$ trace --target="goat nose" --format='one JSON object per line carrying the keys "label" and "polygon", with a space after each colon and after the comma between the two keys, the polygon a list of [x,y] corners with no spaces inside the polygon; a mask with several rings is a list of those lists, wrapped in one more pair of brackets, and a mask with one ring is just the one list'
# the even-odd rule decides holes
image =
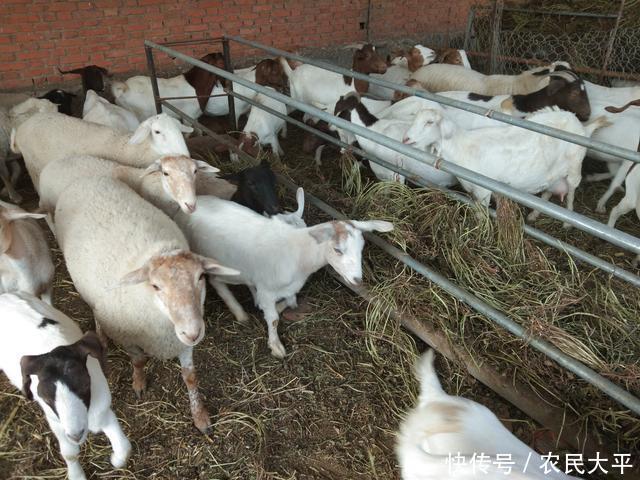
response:
{"label": "goat nose", "polygon": [[403,137],[402,142],[404,144],[408,144],[410,141],[409,137]]}
{"label": "goat nose", "polygon": [[196,205],[194,202],[193,204],[189,203],[185,203],[185,207],[189,213],[193,213],[196,209]]}

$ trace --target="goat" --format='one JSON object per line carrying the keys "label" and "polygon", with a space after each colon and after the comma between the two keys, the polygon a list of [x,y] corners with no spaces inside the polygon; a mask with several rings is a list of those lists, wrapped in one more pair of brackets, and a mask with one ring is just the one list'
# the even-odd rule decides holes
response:
{"label": "goat", "polygon": [[540,89],[549,83],[549,74],[554,72],[559,65],[563,70],[571,67],[565,62],[555,62],[550,65],[527,70],[517,75],[486,75],[459,65],[439,64],[435,63],[422,67],[412,74],[410,78],[419,81],[425,89],[434,93],[445,91],[469,91],[484,95],[521,94],[531,93]]}
{"label": "goat", "polygon": [[[411,125],[411,118],[402,119],[382,117],[383,109],[379,118],[371,114],[367,108],[360,101],[357,94],[350,94],[340,99],[333,114],[359,125],[398,141],[402,141]],[[437,185],[448,186],[455,184],[456,180],[454,176],[419,161],[406,156],[363,137],[356,135],[355,137],[363,150],[376,156],[381,159],[410,171],[415,174]],[[393,180],[405,183],[405,177],[372,161],[368,163],[379,180]],[[441,108],[433,102],[413,97],[402,102],[417,103],[423,108],[430,105],[434,108]],[[349,137],[345,135],[343,130],[339,129],[340,136],[348,143]],[[414,145],[417,148],[426,149],[427,143]],[[388,108],[394,108],[405,107],[400,102]]]}
{"label": "goat", "polygon": [[[391,61],[391,63],[384,74],[378,74],[374,73],[370,74],[371,77],[380,79],[399,84],[405,84],[409,79],[412,72],[425,65],[432,63],[436,58],[436,53],[432,50],[421,45],[415,45],[405,54]],[[392,100],[394,95],[394,90],[386,87],[382,87],[372,83],[369,86],[368,93],[375,98],[380,98],[386,100]]]}
{"label": "goat", "polygon": [[[503,478],[526,480],[564,480],[577,478],[565,474],[513,435],[487,407],[462,397],[448,395],[442,388],[433,365],[434,351],[429,349],[416,364],[415,373],[421,385],[417,404],[401,423],[396,443],[396,451],[403,480],[433,480],[480,479],[497,480]],[[508,473],[496,461],[499,455],[508,456],[510,468]],[[487,459],[483,464],[473,464],[473,455]],[[453,464],[452,457],[461,458],[465,461]]]}
{"label": "goat", "polygon": [[[214,74],[195,66],[185,73],[169,79],[157,78],[160,95],[164,97],[191,97],[195,96],[199,98],[189,98],[169,101],[171,104],[193,118],[198,118],[205,110],[214,86],[219,82],[218,77]],[[144,76],[134,76],[123,82],[113,82],[111,88],[116,104],[136,114],[139,120],[142,121],[156,114],[153,92],[150,77]],[[221,53],[210,53],[200,58],[200,61],[224,69],[224,60]],[[166,109],[166,113],[172,116],[178,117],[173,111]]]}
{"label": "goat", "polygon": [[90,89],[86,93],[82,116],[83,120],[107,126],[120,133],[134,132],[138,127],[140,123],[135,114],[122,107],[112,104],[107,100],[99,96],[94,91]]}
{"label": "goat", "polygon": [[[543,192],[542,198],[548,200],[553,193],[563,200],[566,194],[568,210],[573,210],[574,194],[581,180],[581,167],[586,151],[585,147],[514,126],[481,128],[473,130],[460,130],[438,110],[425,109],[417,114],[411,127],[402,142],[406,144],[433,145],[438,153],[446,160],[478,173],[509,185],[514,188],[533,194]],[[606,118],[602,116],[583,126],[572,113],[553,108],[547,108],[525,117],[530,121],[590,138],[594,130],[607,124]],[[464,189],[471,193],[475,200],[484,207],[489,206],[492,191],[465,180],[459,180]],[[534,211],[529,215],[530,222],[537,218],[538,212]]]}
{"label": "goat", "polygon": [[[280,213],[281,209],[276,191],[276,177],[267,160],[263,160],[259,165],[247,168],[236,173],[224,175],[221,178],[237,185],[237,189],[230,200],[246,207],[260,214],[274,215]],[[196,190],[200,193],[200,189]]]}
{"label": "goat", "polygon": [[449,64],[462,66],[468,69],[471,69],[471,66],[465,51],[451,48],[447,48],[443,48],[435,49],[436,54],[435,63]]}
{"label": "goat", "polygon": [[64,71],[58,67],[59,73],[63,75],[70,74],[77,74],[81,76],[83,91],[85,94],[90,90],[97,92],[105,92],[105,77],[110,77],[108,70],[102,67],[94,65],[87,66],[70,70]]}
{"label": "goat", "polygon": [[0,201],[0,293],[22,291],[41,298],[49,304],[52,305],[52,285],[55,271],[50,252],[44,233],[35,220],[47,216],[39,213],[29,213],[13,205]]}
{"label": "goat", "polygon": [[[295,99],[312,105],[320,109],[332,111],[340,97],[350,92],[357,91],[363,93],[367,92],[369,86],[368,82],[358,80],[319,68],[313,65],[303,64],[293,70],[285,60],[281,57],[281,63],[289,80],[291,97]],[[367,74],[375,73],[384,74],[388,68],[383,58],[379,56],[374,46],[369,43],[354,51],[352,71]]]}
{"label": "goat", "polygon": [[51,430],[59,442],[60,452],[67,465],[68,479],[73,480],[87,480],[79,461],[80,446],[86,441],[89,431],[95,433],[104,432],[112,446],[111,464],[116,468],[122,468],[126,465],[131,449],[131,444],[123,432],[116,416],[111,408],[111,394],[104,373],[105,353],[95,333],[90,331],[83,335],[77,323],[59,311],[25,292],[0,295],[0,368],[28,400],[35,400],[43,411]]}
{"label": "goat", "polygon": [[[635,150],[640,140],[640,109],[627,109],[631,106],[638,106],[640,95],[640,87],[631,87],[609,88],[587,82],[585,82],[594,115],[606,114],[610,123],[607,127],[595,132],[593,139],[631,150]],[[622,184],[633,163],[610,154],[589,149],[588,154],[593,159],[607,162],[609,173],[605,174],[595,174],[587,177],[588,182],[613,178],[607,190],[597,202],[596,212],[601,213],[606,212],[606,203],[613,194]],[[620,108],[612,107],[612,105],[625,105]]]}
{"label": "goat", "polygon": [[[210,276],[210,282],[227,305],[238,321],[246,321],[247,315],[228,288],[227,283],[246,284],[254,295],[254,300],[263,312],[269,335],[268,344],[273,355],[278,358],[285,358],[286,351],[278,336],[277,329],[279,317],[276,305],[279,300],[284,298],[287,306],[295,309],[297,305],[296,295],[313,273],[329,263],[349,284],[358,285],[362,282],[361,252],[364,245],[363,231],[391,231],[394,225],[384,221],[339,221],[329,222],[306,228],[299,228],[276,218],[266,218],[236,204],[213,197],[198,197],[198,210],[189,216],[178,214],[175,219],[185,233],[194,251],[203,254],[209,252],[226,265],[242,272],[235,279]],[[261,239],[255,243],[256,235]]]}
{"label": "goat", "polygon": [[46,99],[50,101],[58,106],[58,112],[68,115],[72,115],[72,105],[73,99],[78,95],[59,89],[54,89],[39,97],[39,99]]}
{"label": "goat", "polygon": [[[469,92],[441,92],[440,95],[505,113],[521,118],[546,107],[556,107],[574,113],[581,122],[587,122],[591,114],[590,102],[583,81],[574,73],[568,70],[551,74],[549,84],[536,92],[523,95],[509,95],[487,96]],[[453,121],[461,128],[469,130],[489,126],[501,126],[503,123],[453,107],[444,106],[448,118]]]}
{"label": "goat", "polygon": [[[620,216],[624,215],[634,209],[636,210],[636,214],[640,220],[640,169],[636,163],[630,170],[625,179],[625,195],[615,207],[611,211],[608,222],[609,227],[614,228],[616,223]],[[638,254],[634,260],[634,266],[637,267],[640,262],[640,254]]]}

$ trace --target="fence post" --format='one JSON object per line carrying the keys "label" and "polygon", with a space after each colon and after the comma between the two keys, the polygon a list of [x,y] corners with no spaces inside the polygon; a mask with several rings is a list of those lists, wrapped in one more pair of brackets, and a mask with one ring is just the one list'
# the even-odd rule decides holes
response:
{"label": "fence post", "polygon": [[495,0],[494,15],[492,25],[492,36],[490,57],[489,74],[495,74],[497,66],[497,56],[500,45],[500,34],[502,23],[502,18],[504,6],[504,0]]}
{"label": "fence post", "polygon": [[602,83],[610,62],[610,59],[613,51],[614,45],[621,20],[623,11],[624,10],[625,0],[620,0],[620,4],[614,27],[611,32],[604,59],[601,73],[599,78],[599,82]]}
{"label": "fence post", "polygon": [[466,28],[464,41],[463,48],[466,51],[470,50],[471,32],[472,34],[473,23],[475,19],[476,5],[471,5],[468,16]]}
{"label": "fence post", "polygon": [[147,62],[148,67],[151,78],[151,84],[154,98],[154,102],[157,114],[162,114],[162,107],[161,102],[159,99],[160,97],[154,60],[152,48],[145,45],[145,51]]}
{"label": "fence post", "polygon": [[[231,61],[229,41],[226,36],[222,39],[223,50],[223,54],[224,66],[225,70],[231,73],[234,73],[233,66]],[[232,95],[228,95],[229,114],[229,118],[232,126],[232,131],[237,131],[238,127],[235,110],[235,99]],[[228,80],[227,89],[233,92],[233,82]]]}

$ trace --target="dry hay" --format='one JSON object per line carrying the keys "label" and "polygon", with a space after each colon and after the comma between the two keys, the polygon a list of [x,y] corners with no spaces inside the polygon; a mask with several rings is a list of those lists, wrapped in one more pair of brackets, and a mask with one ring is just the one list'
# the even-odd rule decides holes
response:
{"label": "dry hay", "polygon": [[[494,307],[502,311],[533,334],[541,336],[561,350],[636,395],[640,396],[640,291],[626,283],[607,276],[585,265],[576,265],[569,255],[526,238],[522,230],[523,215],[520,207],[505,199],[497,199],[497,220],[493,221],[473,207],[459,204],[442,193],[385,182],[372,182],[369,173],[354,168],[354,158],[324,161],[322,183],[308,159],[298,154],[288,156],[286,172],[296,181],[352,218],[379,218],[392,221],[397,228],[385,236],[391,243],[443,274]],[[391,307],[406,312],[445,332],[452,343],[460,345],[481,365],[485,363],[528,385],[550,404],[576,415],[585,429],[601,438],[616,452],[640,452],[640,419],[594,387],[579,379],[492,322],[472,310],[380,250],[367,249],[369,269],[366,276],[378,300],[368,307],[366,323],[370,334],[368,347],[374,358],[379,358],[375,346],[397,341],[396,349],[406,354],[412,349],[396,338],[398,326],[388,317]],[[632,257],[581,232],[563,230],[558,222],[546,218],[539,222],[550,233],[628,269]],[[585,186],[577,200],[585,203],[577,209],[592,216],[589,208],[605,186]],[[637,220],[631,214],[619,224],[624,229],[631,224],[634,235],[638,235]],[[405,365],[411,362],[409,353]]]}

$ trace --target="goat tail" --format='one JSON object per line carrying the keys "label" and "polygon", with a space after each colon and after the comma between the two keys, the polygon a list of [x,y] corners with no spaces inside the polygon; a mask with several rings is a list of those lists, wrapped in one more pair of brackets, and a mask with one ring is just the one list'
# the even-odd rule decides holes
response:
{"label": "goat tail", "polygon": [[124,82],[118,81],[114,81],[111,85],[111,90],[114,97],[116,99],[125,94],[128,90],[128,85]]}
{"label": "goat tail", "polygon": [[291,77],[293,70],[289,64],[289,63],[286,58],[281,56],[279,59],[280,63],[283,68],[285,75],[289,78]]}
{"label": "goat tail", "polygon": [[594,132],[599,129],[612,125],[612,121],[611,123],[604,114],[590,121],[585,124],[584,125],[587,137],[591,137]]}
{"label": "goat tail", "polygon": [[16,128],[12,128],[10,134],[10,149],[13,153],[17,154],[21,153],[17,145],[16,140]]}
{"label": "goat tail", "polygon": [[415,373],[420,383],[419,403],[423,403],[427,401],[434,395],[444,394],[434,366],[435,350],[430,349],[419,358],[415,366]]}

